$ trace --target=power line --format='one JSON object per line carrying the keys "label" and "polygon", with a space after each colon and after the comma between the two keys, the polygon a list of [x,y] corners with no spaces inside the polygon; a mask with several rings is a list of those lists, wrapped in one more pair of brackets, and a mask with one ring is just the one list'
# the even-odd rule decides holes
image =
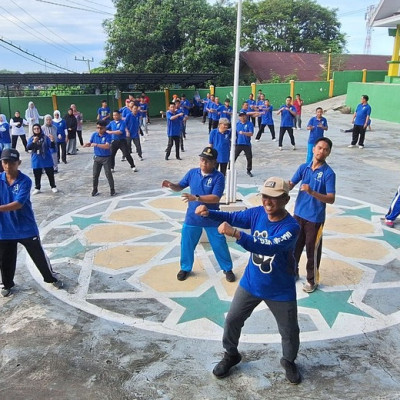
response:
{"label": "power line", "polygon": [[93,1],[87,0],[86,1],[86,3],[91,3],[102,7],[106,7],[106,6],[105,4],[101,4]]}
{"label": "power line", "polygon": [[30,51],[25,50],[18,46],[13,44],[11,41],[7,41],[2,37],[1,36],[0,41],[5,43],[15,48],[19,51],[29,55],[46,63],[54,66],[61,70],[67,71],[68,72],[75,73],[75,71],[70,70],[66,68],[60,66],[41,57],[29,52]]}
{"label": "power line", "polygon": [[81,8],[63,4],[57,3],[52,2],[43,0],[36,0],[36,1],[50,4],[59,6],[66,7],[72,9],[76,9],[91,12],[101,14],[103,15],[106,14],[113,16],[113,14],[105,11],[98,11],[89,9]]}
{"label": "power line", "polygon": [[[26,13],[29,17],[33,19],[46,29],[53,35],[56,36],[63,41],[68,45],[74,48],[80,52],[82,52],[82,50],[75,46],[76,45],[71,44],[65,40],[62,36],[58,35],[57,33],[53,31],[44,24],[39,20],[32,15],[13,0],[9,0],[20,9]],[[74,52],[67,49],[71,54],[74,54]]]}

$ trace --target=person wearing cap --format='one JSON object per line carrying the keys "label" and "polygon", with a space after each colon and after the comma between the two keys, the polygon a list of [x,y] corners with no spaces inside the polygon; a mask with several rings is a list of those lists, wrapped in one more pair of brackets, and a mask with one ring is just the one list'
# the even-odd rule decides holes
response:
{"label": "person wearing cap", "polygon": [[[196,209],[195,214],[219,223],[218,231],[222,234],[236,239],[236,243],[251,253],[249,260],[233,299],[225,321],[223,337],[222,341],[225,352],[223,359],[214,367],[213,374],[218,378],[225,378],[229,373],[231,368],[242,360],[238,350],[238,346],[242,328],[256,307],[264,300],[276,320],[281,338],[283,354],[280,362],[286,373],[286,377],[291,384],[300,384],[301,378],[295,362],[299,347],[299,329],[297,315],[296,288],[296,264],[294,256],[294,251],[299,230],[299,226],[297,222],[285,208],[290,199],[289,194],[290,187],[288,182],[279,177],[271,177],[265,181],[260,190],[262,205],[237,212],[223,212],[210,209],[205,205],[201,205]],[[251,230],[247,233],[242,229]]]}
{"label": "person wearing cap", "polygon": [[42,130],[40,124],[33,124],[32,131],[33,135],[28,140],[27,145],[27,149],[31,151],[31,167],[32,167],[35,180],[35,188],[32,194],[35,195],[41,193],[41,183],[42,171],[44,170],[48,178],[51,189],[54,194],[58,192],[55,182],[54,173],[54,164],[51,150],[55,148],[56,144],[55,142],[56,138],[52,135],[46,136]]}
{"label": "person wearing cap", "polygon": [[279,138],[278,142],[279,150],[282,150],[283,143],[283,139],[286,132],[287,131],[289,135],[291,142],[293,150],[296,150],[293,129],[295,122],[296,114],[296,110],[292,103],[292,97],[288,96],[286,99],[285,104],[280,107],[276,115],[281,115],[281,122],[280,127]]}
{"label": "person wearing cap", "polygon": [[329,138],[321,137],[317,139],[313,148],[313,158],[311,162],[302,164],[294,174],[290,181],[291,190],[297,183],[301,182],[298,195],[295,204],[294,215],[300,226],[300,232],[295,251],[295,256],[297,264],[299,263],[304,247],[306,247],[307,264],[306,262],[307,280],[302,289],[308,293],[312,293],[317,289],[319,282],[319,271],[322,249],[322,232],[326,215],[326,204],[333,204],[335,200],[335,187],[336,177],[334,172],[330,166],[326,163],[326,158],[330,155],[332,147],[332,142]]}
{"label": "person wearing cap", "polygon": [[25,248],[43,277],[44,281],[51,284],[57,288],[62,288],[63,282],[57,279],[51,267],[49,260],[44,251],[40,241],[39,233],[32,208],[30,197],[30,193],[32,182],[30,178],[18,169],[21,162],[19,152],[14,149],[6,149],[2,152],[1,161],[4,171],[0,175],[0,265],[3,287],[1,291],[2,296],[6,297],[10,295],[14,286],[14,277],[16,268],[17,252],[17,244],[21,243]]}
{"label": "person wearing cap", "polygon": [[235,158],[235,162],[242,152],[244,152],[246,157],[247,163],[247,175],[253,178],[252,169],[252,157],[251,138],[254,132],[254,126],[252,122],[248,121],[248,117],[246,113],[240,111],[239,116],[239,121],[237,122],[236,129],[237,137],[236,135]]}
{"label": "person wearing cap", "polygon": [[168,188],[177,192],[181,191],[187,187],[190,187],[190,193],[183,193],[182,198],[188,205],[185,220],[182,228],[180,270],[177,275],[177,279],[181,281],[185,280],[192,270],[194,261],[194,251],[200,239],[203,228],[206,232],[210,243],[218,263],[226,276],[227,282],[235,282],[235,276],[232,270],[233,265],[227,244],[224,235],[218,232],[218,222],[206,219],[200,216],[195,214],[196,207],[202,204],[207,204],[208,208],[215,210],[219,210],[219,201],[223,194],[225,182],[223,174],[216,170],[215,166],[217,161],[217,151],[211,147],[207,147],[200,153],[200,167],[189,170],[181,180],[177,183],[173,183],[167,180],[162,181],[162,187]]}

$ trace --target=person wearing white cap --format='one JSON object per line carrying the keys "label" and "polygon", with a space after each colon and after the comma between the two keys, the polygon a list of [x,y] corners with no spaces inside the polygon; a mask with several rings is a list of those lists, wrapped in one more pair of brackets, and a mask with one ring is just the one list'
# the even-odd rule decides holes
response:
{"label": "person wearing white cap", "polygon": [[[205,205],[200,205],[196,210],[196,214],[221,223],[217,229],[221,233],[236,239],[238,244],[250,253],[249,261],[236,291],[225,321],[223,337],[224,357],[214,368],[213,373],[217,378],[225,378],[229,373],[231,368],[242,360],[238,349],[239,339],[245,322],[250,316],[255,308],[263,301],[269,308],[276,320],[281,338],[283,355],[280,362],[285,371],[287,380],[294,385],[300,383],[301,377],[295,362],[299,347],[299,329],[297,315],[296,286],[296,264],[294,256],[294,251],[300,226],[285,208],[290,199],[289,192],[289,183],[278,177],[271,177],[265,181],[260,190],[262,205],[238,212],[224,212],[211,210]],[[251,233],[247,233],[237,228],[249,229]]]}

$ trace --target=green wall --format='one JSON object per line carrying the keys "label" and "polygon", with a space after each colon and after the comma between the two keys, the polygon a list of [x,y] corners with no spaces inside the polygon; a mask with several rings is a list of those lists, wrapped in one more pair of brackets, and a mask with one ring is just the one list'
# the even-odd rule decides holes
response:
{"label": "green wall", "polygon": [[[342,95],[347,93],[347,85],[351,82],[362,82],[362,71],[337,71],[333,73],[334,85],[334,96]],[[367,70],[367,74],[366,79],[367,82],[383,82],[387,73],[387,70]]]}
{"label": "green wall", "polygon": [[380,83],[349,83],[346,100],[346,105],[350,107],[353,113],[356,107],[360,103],[360,99],[363,94],[369,95],[369,103],[372,109],[371,116],[371,120],[378,119],[400,123],[400,114],[398,110],[400,109],[400,85]]}
{"label": "green wall", "polygon": [[299,82],[295,81],[294,94],[299,93],[304,101],[304,104],[310,104],[315,103],[319,101],[327,99],[329,96],[329,82],[323,81],[305,81]]}

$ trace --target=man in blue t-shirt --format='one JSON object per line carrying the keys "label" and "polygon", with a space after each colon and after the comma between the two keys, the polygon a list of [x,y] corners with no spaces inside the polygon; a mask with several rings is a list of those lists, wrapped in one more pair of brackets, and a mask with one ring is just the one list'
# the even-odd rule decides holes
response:
{"label": "man in blue t-shirt", "polygon": [[217,157],[217,151],[210,147],[206,147],[200,155],[200,167],[189,170],[181,180],[177,183],[173,183],[167,180],[162,181],[162,187],[169,188],[174,191],[178,192],[190,186],[190,193],[182,193],[182,199],[189,204],[182,230],[180,268],[176,278],[180,281],[186,280],[193,267],[194,259],[194,251],[200,239],[203,229],[206,231],[210,243],[218,263],[225,274],[227,282],[235,282],[235,276],[232,270],[232,261],[224,235],[220,234],[217,229],[218,223],[204,218],[195,214],[196,207],[202,204],[207,204],[208,208],[215,210],[219,210],[219,202],[223,194],[225,182],[224,175],[215,169]]}
{"label": "man in blue t-shirt", "polygon": [[105,121],[98,121],[96,127],[97,131],[93,133],[89,142],[84,144],[84,147],[94,147],[93,178],[93,189],[91,195],[96,197],[98,194],[98,183],[101,170],[104,167],[105,174],[109,184],[110,190],[110,195],[113,196],[116,194],[114,184],[113,176],[111,170],[111,143],[112,139],[110,135],[106,133],[106,125]]}
{"label": "man in blue t-shirt", "polygon": [[16,268],[17,252],[17,244],[20,243],[25,247],[29,255],[43,277],[44,281],[51,284],[59,290],[63,285],[62,281],[56,278],[51,266],[49,260],[44,251],[40,241],[39,232],[35,219],[30,199],[30,193],[32,182],[30,178],[18,169],[21,162],[19,152],[14,149],[4,149],[1,155],[1,161],[4,171],[0,175],[0,267],[3,286],[1,293],[4,298],[10,295],[14,286],[14,277]]}
{"label": "man in blue t-shirt", "polygon": [[281,121],[278,145],[280,150],[282,150],[283,137],[286,131],[288,132],[291,142],[293,150],[296,150],[294,137],[293,132],[294,120],[296,116],[296,110],[292,103],[292,97],[288,96],[284,105],[281,106],[277,113],[277,115],[281,114]]}
{"label": "man in blue t-shirt", "polygon": [[252,169],[252,157],[251,138],[254,132],[254,127],[253,123],[249,121],[246,113],[240,112],[239,116],[239,120],[236,126],[236,135],[235,158],[235,162],[242,151],[244,152],[246,157],[247,163],[247,175],[253,178]]}
{"label": "man in blue t-shirt", "polygon": [[334,172],[326,162],[326,158],[330,155],[332,147],[332,141],[328,138],[322,137],[317,139],[313,148],[313,158],[312,162],[302,164],[294,174],[290,182],[291,189],[301,181],[300,187],[296,201],[294,211],[294,215],[300,226],[300,233],[296,244],[295,255],[297,266],[304,248],[306,246],[307,264],[306,262],[307,280],[302,289],[308,293],[312,293],[317,289],[319,282],[319,268],[322,250],[322,234],[326,211],[326,204],[333,204],[335,200],[335,187],[336,177]]}
{"label": "man in blue t-shirt", "polygon": [[166,149],[165,160],[168,160],[173,146],[175,144],[176,159],[181,160],[179,151],[180,143],[182,139],[182,123],[184,116],[184,112],[176,109],[176,104],[172,102],[169,104],[169,108],[166,113],[167,123],[167,128],[168,144]]}
{"label": "man in blue t-shirt", "polygon": [[129,153],[132,153],[132,142],[134,143],[139,159],[143,162],[142,150],[140,140],[140,115],[138,111],[138,106],[132,104],[131,113],[125,118],[126,132],[127,141],[128,143]]}
{"label": "man in blue t-shirt", "polygon": [[107,104],[107,102],[106,100],[102,100],[102,102],[101,106],[97,111],[97,121],[104,121],[109,124],[111,116],[111,111]]}
{"label": "man in blue t-shirt", "polygon": [[[238,212],[222,212],[209,209],[204,204],[197,207],[196,214],[219,223],[218,231],[222,234],[236,238],[238,244],[250,253],[249,261],[233,298],[225,323],[223,336],[224,358],[214,367],[213,374],[218,378],[225,378],[229,373],[231,368],[242,360],[238,349],[238,345],[242,327],[255,308],[264,301],[275,317],[281,337],[283,356],[280,361],[285,370],[287,379],[293,384],[298,384],[301,380],[295,361],[299,347],[299,329],[297,317],[296,289],[295,284],[296,264],[294,256],[294,250],[299,230],[298,224],[285,208],[290,199],[289,194],[289,183],[278,177],[271,177],[265,181],[260,191],[262,198],[262,205]],[[249,234],[237,228],[250,230]]]}
{"label": "man in blue t-shirt", "polygon": [[[255,112],[257,111],[256,102],[254,99],[254,95],[251,93],[250,92],[248,100],[246,100],[247,104],[248,104],[248,108],[250,112]],[[253,114],[249,115],[253,124],[253,126],[255,126],[256,114]]]}
{"label": "man in blue t-shirt", "polygon": [[312,162],[313,154],[313,148],[317,139],[324,136],[324,132],[328,129],[328,124],[326,118],[322,116],[324,110],[320,107],[317,107],[316,112],[316,116],[312,117],[309,121],[307,125],[307,130],[309,130],[308,148],[307,149],[306,163]]}
{"label": "man in blue t-shirt", "polygon": [[231,132],[229,129],[230,124],[228,118],[220,118],[218,128],[211,131],[209,137],[209,146],[217,150],[218,155],[217,158],[217,163],[215,167],[218,171],[218,168],[225,177],[230,155],[231,141]]}
{"label": "man in blue t-shirt", "polygon": [[259,130],[256,136],[256,141],[259,141],[261,137],[262,133],[264,133],[265,127],[266,125],[269,128],[271,135],[273,141],[276,141],[275,136],[275,131],[273,118],[272,113],[274,108],[273,107],[270,103],[269,99],[266,99],[263,106],[259,105],[259,113],[261,116],[261,124],[259,121]]}
{"label": "man in blue t-shirt", "polygon": [[353,127],[352,139],[351,144],[347,147],[351,148],[355,147],[358,140],[358,145],[360,149],[364,148],[365,133],[367,128],[369,119],[370,119],[371,109],[370,105],[368,103],[369,99],[369,95],[362,95],[361,102],[357,107],[353,116],[352,123],[354,124]]}

